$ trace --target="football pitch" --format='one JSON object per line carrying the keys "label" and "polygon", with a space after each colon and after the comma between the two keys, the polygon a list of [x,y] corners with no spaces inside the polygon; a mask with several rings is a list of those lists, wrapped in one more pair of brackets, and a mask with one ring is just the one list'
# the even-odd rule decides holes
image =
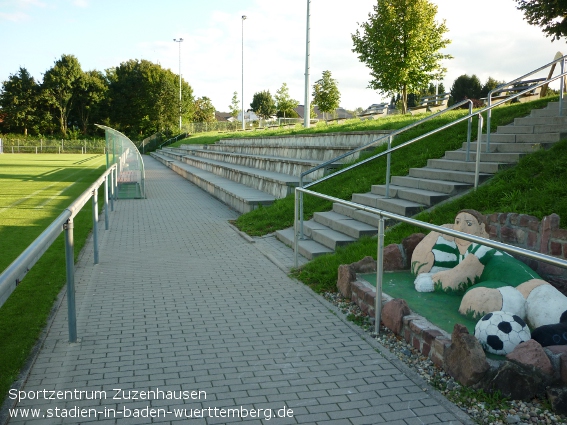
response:
{"label": "football pitch", "polygon": [[5,269],[49,224],[102,174],[105,168],[105,156],[101,155],[15,154],[0,155],[0,253],[0,272]]}
{"label": "football pitch", "polygon": [[[52,221],[93,183],[106,169],[105,155],[55,154],[2,154],[0,158],[0,273],[31,244]],[[45,326],[48,316],[61,289],[66,283],[64,242],[62,233],[26,276],[0,309],[0,404],[23,366],[31,350]],[[74,220],[75,260],[84,245],[92,226],[92,209],[88,202]],[[99,190],[99,201],[103,200],[104,190]]]}

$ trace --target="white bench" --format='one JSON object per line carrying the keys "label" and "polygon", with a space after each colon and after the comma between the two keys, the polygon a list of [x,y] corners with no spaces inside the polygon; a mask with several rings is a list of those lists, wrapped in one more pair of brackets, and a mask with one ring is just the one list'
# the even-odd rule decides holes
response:
{"label": "white bench", "polygon": [[415,113],[426,112],[436,112],[443,109],[447,108],[450,93],[441,93],[443,94],[425,96],[421,97],[417,105],[413,107],[408,108],[408,112],[412,115]]}
{"label": "white bench", "polygon": [[[501,86],[494,91],[491,99],[491,103],[505,99],[512,95],[526,90],[546,80],[546,78],[540,78],[536,79],[520,81],[506,86]],[[534,87],[534,89],[516,98],[519,102],[523,103],[540,98],[541,90],[542,86]],[[488,98],[482,98],[483,104],[488,105]]]}

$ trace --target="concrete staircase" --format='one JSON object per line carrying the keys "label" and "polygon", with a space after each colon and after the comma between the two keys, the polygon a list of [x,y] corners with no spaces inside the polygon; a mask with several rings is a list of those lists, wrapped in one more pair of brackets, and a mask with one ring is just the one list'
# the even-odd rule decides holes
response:
{"label": "concrete staircase", "polygon": [[[471,143],[470,161],[466,162],[466,143],[458,150],[446,152],[442,159],[429,159],[426,167],[410,169],[408,176],[395,176],[391,178],[390,189],[390,199],[385,197],[386,185],[373,185],[369,193],[353,194],[351,201],[406,216],[412,216],[445,200],[473,188],[477,141]],[[480,172],[480,182],[485,181],[500,170],[512,166],[518,162],[521,157],[542,148],[547,148],[567,136],[567,117],[558,117],[558,103],[550,103],[546,108],[532,111],[528,117],[518,118],[510,125],[498,127],[497,132],[490,135],[490,152],[486,154],[486,135],[482,136]],[[365,235],[373,235],[377,233],[378,220],[376,216],[357,209],[335,203],[329,212],[315,213],[311,220],[304,222],[304,234],[307,239],[299,241],[299,253],[309,259],[334,251],[337,247],[346,245]],[[293,246],[294,231],[292,227],[277,232],[277,238],[289,246]]]}
{"label": "concrete staircase", "polygon": [[[176,172],[241,213],[252,211],[262,205],[270,205],[275,200],[293,193],[295,187],[299,185],[299,177],[301,173],[354,149],[365,145],[389,133],[388,131],[336,133],[288,136],[263,137],[240,139],[225,139],[210,145],[184,145],[179,148],[165,148],[151,154],[155,158]],[[339,167],[344,162],[335,162],[309,176],[313,179],[317,179]],[[347,157],[342,161],[351,161],[358,158],[359,152]]]}

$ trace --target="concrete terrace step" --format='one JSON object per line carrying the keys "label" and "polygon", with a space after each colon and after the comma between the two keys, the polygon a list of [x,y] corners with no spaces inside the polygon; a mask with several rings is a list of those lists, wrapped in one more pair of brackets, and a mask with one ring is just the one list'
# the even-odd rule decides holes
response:
{"label": "concrete terrace step", "polygon": [[[445,193],[428,190],[414,188],[395,185],[390,184],[389,189],[389,196],[393,198],[397,198],[406,200],[427,206],[431,206],[448,198],[450,196]],[[386,195],[386,185],[373,185],[371,191],[372,194],[384,196]]]}
{"label": "concrete terrace step", "polygon": [[[324,161],[317,161],[309,159],[302,159],[253,154],[247,154],[206,150],[193,150],[189,152],[195,156],[202,158],[210,159],[252,168],[256,168],[274,172],[298,176],[302,173],[319,165]],[[310,179],[317,179],[340,167],[343,163],[339,163],[330,164],[310,174]]]}
{"label": "concrete terrace step", "polygon": [[514,125],[563,125],[567,128],[567,116],[562,117],[558,116],[548,117],[535,117],[527,116],[529,117],[514,118]]}
{"label": "concrete terrace step", "polygon": [[[468,161],[470,162],[446,159],[429,159],[426,167],[452,171],[461,171],[474,172],[475,170],[476,162]],[[490,162],[479,162],[479,171],[482,173],[494,174],[503,169],[509,166],[509,164]]]}
{"label": "concrete terrace step", "polygon": [[239,212],[244,213],[257,209],[260,205],[265,206],[270,205],[274,202],[275,197],[266,193],[221,177],[209,172],[196,168],[177,160],[172,159],[153,151],[150,155],[155,158],[188,180]]}
{"label": "concrete terrace step", "polygon": [[[427,167],[421,168],[413,168],[409,170],[409,176],[424,179],[446,180],[448,181],[465,183],[474,185],[475,176],[474,172],[459,171],[451,170],[445,170]],[[479,173],[479,181],[483,181],[492,176],[491,174]]]}
{"label": "concrete terrace step", "polygon": [[313,220],[304,221],[303,227],[304,229],[304,235],[324,246],[332,250],[336,250],[337,247],[341,246],[345,246],[356,241],[356,238],[347,235],[315,221]]}
{"label": "concrete terrace step", "polygon": [[363,236],[371,236],[377,234],[377,227],[354,219],[352,217],[341,214],[334,211],[328,211],[326,212],[318,212],[314,213],[313,218],[314,221],[324,225],[332,229],[340,232],[357,239]]}
{"label": "concrete terrace step", "polygon": [[407,216],[412,216],[424,209],[424,205],[419,203],[397,198],[387,198],[382,195],[377,195],[372,193],[352,194],[352,202],[391,212],[397,214]]}
{"label": "concrete terrace step", "polygon": [[[333,250],[311,239],[298,240],[298,252],[304,257],[310,260],[323,255],[335,252]],[[289,228],[285,229],[276,231],[276,238],[287,246],[294,247],[294,228]]]}
{"label": "concrete terrace step", "polygon": [[454,195],[459,193],[472,187],[472,184],[461,182],[442,180],[417,178],[409,176],[393,176],[391,180],[391,184],[413,188],[433,191],[434,192],[443,193],[449,195]]}
{"label": "concrete terrace step", "polygon": [[[191,155],[184,155],[179,159],[183,162],[189,165],[209,172],[219,176],[267,193],[272,195],[277,198],[282,198],[293,192],[293,188],[299,185],[299,177],[293,176],[286,174],[269,171],[233,164],[202,158],[195,157]],[[164,153],[166,156],[171,154]],[[311,181],[306,179],[305,182]]]}
{"label": "concrete terrace step", "polygon": [[505,126],[498,126],[497,133],[502,134],[532,134],[555,133],[561,133],[567,132],[567,124],[557,123],[559,124],[549,124],[527,125],[520,125],[512,124]]}
{"label": "concrete terrace step", "polygon": [[[258,155],[262,155],[320,161],[327,161],[346,153],[354,149],[352,146],[302,146],[274,145],[261,145],[257,144],[251,145],[219,144],[212,144],[204,147],[205,150],[220,152],[228,152],[240,154]],[[359,152],[345,158],[345,160],[349,160],[358,158]]]}
{"label": "concrete terrace step", "polygon": [[[552,143],[550,142],[544,144],[540,143],[516,143],[512,144],[508,143],[493,143],[491,140],[490,145],[490,153],[531,153],[536,151]],[[471,154],[472,152],[476,153],[477,143],[473,142],[471,145]],[[486,152],[486,144],[482,142],[481,147],[481,152]],[[466,143],[463,143],[462,150],[466,149]]]}
{"label": "concrete terrace step", "polygon": [[[563,137],[561,133],[557,132],[551,133],[524,133],[516,134],[510,133],[506,134],[490,133],[490,140],[492,144],[492,142],[499,143],[543,143],[554,142],[559,141]],[[487,135],[483,134],[481,138],[483,144],[487,139]]]}
{"label": "concrete terrace step", "polygon": [[[526,155],[525,153],[501,153],[497,152],[495,153],[491,153],[481,152],[480,158],[481,162],[513,163],[517,163],[520,159],[522,157]],[[457,150],[455,151],[447,151],[444,158],[449,160],[466,161],[466,150]],[[470,161],[476,161],[476,151],[470,151],[469,158]]]}

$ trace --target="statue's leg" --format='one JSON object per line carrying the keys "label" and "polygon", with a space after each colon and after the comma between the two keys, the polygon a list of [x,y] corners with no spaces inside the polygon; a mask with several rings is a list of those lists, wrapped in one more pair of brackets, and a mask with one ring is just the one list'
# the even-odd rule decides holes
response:
{"label": "statue's leg", "polygon": [[465,315],[472,313],[475,317],[479,317],[487,313],[498,311],[504,311],[518,316],[525,320],[526,316],[526,302],[521,293],[514,288],[509,286],[505,286],[497,288],[492,288],[479,286],[475,286],[464,295],[460,305],[459,312]]}
{"label": "statue's leg", "polygon": [[556,324],[565,319],[567,308],[567,297],[547,282],[540,279],[533,279],[518,286],[517,288],[526,299],[526,303],[527,323],[534,329],[544,325]]}

